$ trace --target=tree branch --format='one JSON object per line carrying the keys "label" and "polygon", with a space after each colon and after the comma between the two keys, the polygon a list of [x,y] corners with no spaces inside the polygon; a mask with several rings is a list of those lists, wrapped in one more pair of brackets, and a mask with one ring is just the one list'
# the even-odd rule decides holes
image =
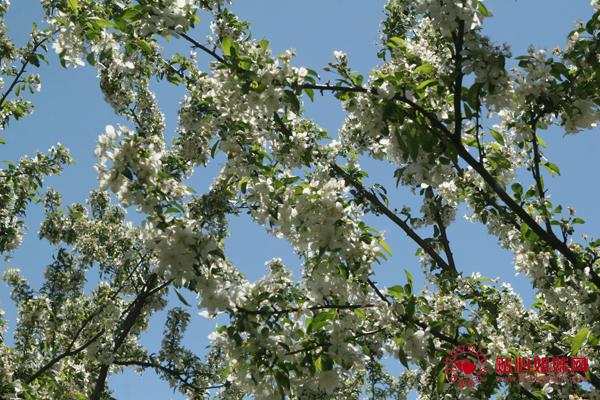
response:
{"label": "tree branch", "polygon": [[[26,382],[30,383],[41,376],[57,363],[65,358],[79,353],[90,345],[102,335],[106,331],[102,329],[88,341],[81,346],[73,350],[73,348],[77,340],[83,331],[94,318],[99,315],[104,309],[105,305],[102,305],[89,315],[84,320],[73,336],[73,337],[68,346],[66,351],[55,357],[32,375]],[[109,298],[114,299],[121,292],[124,286],[120,286]]]}
{"label": "tree branch", "polygon": [[[456,149],[459,156],[476,171],[506,205],[541,239],[551,247],[558,251],[575,266],[581,269],[585,267],[579,260],[577,256],[568,246],[555,236],[553,232],[548,232],[539,225],[530,214],[521,207],[498,183],[485,167],[472,156],[459,140],[455,138],[445,125],[438,120],[437,117],[409,99],[400,96],[399,100],[409,105],[422,114],[439,130],[441,134],[450,139]],[[590,267],[590,273],[594,284],[600,289],[600,276]]]}
{"label": "tree branch", "polygon": [[543,216],[547,231],[552,233],[553,232],[549,217],[547,213],[545,201],[545,190],[543,186],[541,174],[540,169],[541,158],[536,130],[536,126],[537,120],[535,120],[532,126],[532,144],[534,157],[533,158],[533,164],[532,173],[537,186],[538,196],[543,206],[544,215]]}
{"label": "tree branch", "polygon": [[[200,394],[207,390],[215,389],[224,387],[226,384],[221,384],[204,387],[199,387],[189,382],[190,377],[186,378],[184,372],[167,367],[161,364],[147,361],[133,360],[115,360],[112,364],[124,366],[136,366],[144,368],[151,368],[169,375],[180,381],[182,385],[194,391],[195,393]],[[211,376],[208,374],[203,374],[206,376]]]}
{"label": "tree branch", "polygon": [[317,90],[322,92],[326,91],[339,92],[354,92],[365,93],[369,92],[368,89],[361,87],[355,87],[341,86],[325,84],[303,84],[299,86],[303,89],[308,89]]}
{"label": "tree branch", "polygon": [[[405,222],[393,212],[375,195],[350,176],[349,174],[336,164],[329,165],[337,175],[343,178],[348,182],[375,207],[375,209],[385,215],[398,226],[414,241],[434,260],[439,267],[456,275],[457,271],[449,265],[443,259],[433,248],[427,241],[422,238]],[[287,136],[291,136],[292,133],[277,113],[275,113],[274,118],[279,127]]]}
{"label": "tree branch", "polygon": [[[0,109],[1,109],[5,101],[20,80],[22,76],[25,72],[27,67],[31,62],[27,59],[30,57],[25,56],[22,60],[20,69],[12,82],[0,99]],[[40,46],[48,40],[48,37],[44,37],[42,40],[34,44],[29,54],[34,54]]]}
{"label": "tree branch", "polygon": [[385,215],[398,226],[414,241],[431,257],[440,268],[454,275],[458,274],[455,268],[454,268],[445,261],[426,240],[422,238],[405,222],[387,207],[385,205],[376,195],[369,191],[340,167],[336,164],[332,164],[331,167],[336,174],[344,178],[349,183],[376,208],[375,209]]}
{"label": "tree branch", "polygon": [[[576,254],[565,244],[561,241],[551,232],[547,232],[519,205],[504,190],[487,170],[483,164],[474,159],[463,145],[459,138],[453,135],[445,125],[438,120],[436,116],[406,97],[397,95],[395,99],[403,102],[422,114],[442,133],[442,138],[447,139],[454,144],[459,156],[469,164],[484,180],[508,207],[520,217],[542,240],[565,256],[571,263],[581,269],[585,267],[579,261]],[[350,87],[327,85],[305,84],[299,87],[309,89],[334,92],[338,91],[367,93],[370,91],[363,87]],[[184,34],[181,36],[199,48],[211,55],[221,63],[227,64],[225,60],[213,51],[207,48],[188,36]],[[405,225],[409,230],[402,229],[408,234],[411,229],[392,213],[384,205],[381,211],[389,217],[394,216],[392,220],[401,227]],[[590,267],[593,283],[600,289],[600,276]],[[442,260],[437,253],[428,253],[441,266],[447,266],[450,271],[449,265]],[[423,242],[418,236],[409,234],[413,240],[419,238],[419,242]],[[281,124],[281,119],[277,116],[276,121]],[[377,198],[373,196],[379,202]]]}
{"label": "tree branch", "polygon": [[340,304],[338,305],[335,304],[331,305],[323,305],[307,307],[297,307],[278,310],[275,309],[271,311],[254,310],[250,310],[240,307],[236,307],[236,309],[244,313],[255,315],[279,315],[286,314],[308,310],[308,311],[331,310],[353,310],[365,308],[371,308],[376,307],[376,304]]}
{"label": "tree branch", "polygon": [[227,64],[226,60],[214,51],[210,49],[198,41],[184,33],[179,33],[181,34],[179,35],[192,44],[194,48],[197,48],[201,50],[215,58],[215,59],[221,63],[226,64]]}
{"label": "tree branch", "polygon": [[[462,144],[436,116],[411,100],[403,96],[395,96],[396,99],[410,106],[423,115],[439,130],[442,135],[442,139],[449,140],[455,147],[459,156],[479,174],[505,204],[540,238],[550,246],[561,253],[576,267],[583,269],[585,266],[580,263],[577,256],[568,246],[555,236],[553,232],[547,232],[534,220],[532,216],[514,201],[498,183],[492,175],[487,170],[484,165],[475,159]],[[592,269],[590,269],[593,283],[600,289],[600,276]],[[334,86],[324,85],[324,90],[336,91],[341,89]],[[349,90],[359,92],[367,92],[368,90],[364,88],[349,88]]]}
{"label": "tree branch", "polygon": [[[116,353],[122,345],[137,321],[138,317],[140,316],[147,299],[157,292],[163,289],[173,281],[170,280],[152,289],[143,292],[132,302],[132,306],[125,319],[120,325],[117,330],[118,334],[113,347],[113,353]],[[105,383],[108,375],[110,364],[101,365],[94,389],[90,397],[91,400],[99,400],[104,390]],[[146,288],[154,286],[158,278],[157,274],[153,272],[150,276],[146,284]]]}
{"label": "tree branch", "polygon": [[462,88],[463,76],[462,67],[463,59],[462,55],[464,36],[464,21],[459,19],[457,33],[453,34],[454,42],[454,65],[455,69],[454,92],[454,119],[455,123],[454,132],[454,137],[460,140],[462,132]]}
{"label": "tree branch", "polygon": [[[446,227],[443,221],[440,213],[440,209],[436,208],[436,221],[439,228],[443,246],[447,257],[450,268],[456,271],[456,267],[454,259],[449,240],[447,236],[447,232]],[[441,208],[441,203],[440,206]]]}
{"label": "tree branch", "polygon": [[97,340],[101,336],[105,333],[104,329],[101,329],[100,331],[86,342],[80,346],[74,349],[70,347],[63,353],[55,357],[47,363],[37,371],[29,378],[25,382],[29,384],[41,376],[45,373],[56,364],[63,359],[77,354],[84,350]]}

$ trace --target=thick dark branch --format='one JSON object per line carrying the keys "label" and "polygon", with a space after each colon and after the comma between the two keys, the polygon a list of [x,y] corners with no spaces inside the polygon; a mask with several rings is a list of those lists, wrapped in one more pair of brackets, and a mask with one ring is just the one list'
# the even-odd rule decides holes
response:
{"label": "thick dark branch", "polygon": [[[140,316],[147,299],[157,292],[163,289],[172,282],[168,281],[152,289],[147,289],[155,285],[158,277],[154,272],[150,276],[146,285],[146,291],[142,292],[132,303],[131,308],[125,319],[118,328],[115,343],[113,347],[113,352],[115,355],[124,342]],[[93,400],[99,400],[103,392],[108,374],[110,364],[102,364],[90,399]]]}
{"label": "thick dark branch", "polygon": [[[337,175],[342,177],[348,182],[366,199],[370,202],[375,209],[385,215],[397,225],[414,241],[434,260],[439,267],[456,275],[457,273],[456,269],[451,267],[435,250],[427,241],[422,238],[405,222],[392,211],[375,195],[350,176],[349,174],[336,164],[332,164],[331,168]],[[291,136],[292,133],[279,116],[275,113],[274,118],[279,127],[287,136]]]}
{"label": "thick dark branch", "polygon": [[364,93],[368,92],[368,89],[361,87],[353,87],[341,86],[325,84],[303,84],[299,86],[303,89],[308,89],[317,90],[322,92],[326,91],[339,92],[355,92]]}
{"label": "thick dark branch", "polygon": [[367,308],[372,308],[377,306],[374,304],[343,304],[337,305],[323,305],[307,307],[296,307],[279,310],[275,309],[271,310],[249,310],[241,307],[237,307],[237,310],[247,314],[260,315],[279,315],[286,314],[308,310],[310,311],[329,310],[353,310]]}
{"label": "thick dark branch", "polygon": [[332,163],[331,167],[336,174],[344,178],[349,183],[366,199],[370,202],[377,211],[385,215],[398,226],[414,241],[433,259],[438,266],[444,270],[456,275],[457,271],[444,260],[426,240],[422,238],[404,221],[400,218],[392,211],[374,194],[365,188],[338,165]]}
{"label": "thick dark branch", "polygon": [[[190,376],[186,377],[186,373],[182,371],[176,370],[155,362],[135,360],[115,360],[112,364],[124,366],[136,366],[144,368],[151,368],[157,371],[160,371],[171,376],[180,381],[182,385],[198,394],[202,394],[206,390],[216,389],[224,387],[227,384],[221,384],[204,387],[199,387],[189,382]],[[204,376],[211,376],[208,374],[200,374]]]}
{"label": "thick dark branch", "polygon": [[[442,216],[440,212],[440,209],[436,208],[436,221],[440,232],[442,244],[444,248],[444,251],[447,257],[449,266],[456,271],[456,267],[453,255],[447,233],[446,227],[443,221]],[[441,203],[440,206],[441,209]]]}
{"label": "thick dark branch", "polygon": [[77,354],[84,350],[88,347],[104,334],[104,329],[101,329],[99,332],[83,344],[80,346],[74,349],[71,347],[66,351],[55,357],[47,363],[37,371],[26,381],[28,384],[32,382],[44,374],[56,364],[63,359]]}
{"label": "thick dark branch", "polygon": [[[564,243],[553,234],[553,232],[548,232],[541,227],[527,211],[526,211],[502,188],[491,174],[487,170],[483,164],[476,160],[446,126],[432,113],[428,111],[413,101],[403,96],[396,96],[396,99],[410,106],[428,119],[432,124],[436,128],[444,135],[443,139],[449,139],[456,149],[459,156],[477,172],[499,197],[535,234],[549,245],[558,251],[574,265],[580,268],[584,267],[579,261],[577,255]],[[594,270],[590,269],[593,283],[600,288],[600,278]],[[353,91],[368,92],[365,88],[358,89],[352,88]],[[326,86],[330,91],[340,90],[333,86]]]}
{"label": "thick dark branch", "polygon": [[462,55],[464,36],[464,21],[460,20],[459,19],[457,33],[453,35],[454,39],[454,63],[455,75],[453,96],[454,94],[454,119],[455,123],[454,132],[454,136],[458,139],[460,139],[462,132],[462,91],[463,73],[462,69],[463,59]]}
{"label": "thick dark branch", "polygon": [[[508,207],[514,212],[544,241],[562,254],[574,265],[583,268],[576,255],[566,244],[561,241],[551,232],[547,232],[519,205],[504,190],[487,170],[483,164],[474,159],[462,144],[442,122],[438,120],[436,116],[413,101],[403,96],[396,96],[397,100],[403,102],[422,114],[445,136],[444,140],[450,138],[458,153],[484,180]],[[338,91],[367,93],[368,89],[361,87],[348,87],[329,85],[321,85],[307,84],[300,87],[316,90],[337,92]],[[370,195],[382,206],[381,211],[389,217],[407,233],[412,231],[407,225],[379,201],[375,195]],[[213,51],[207,48],[183,33],[184,38],[203,50],[222,63],[227,64],[225,60]],[[447,266],[451,270],[448,264],[443,261],[435,251],[431,252],[426,250],[431,257],[441,266]],[[596,286],[600,289],[600,278],[594,270],[590,269],[592,280]],[[432,248],[416,235],[409,234],[413,240],[419,239],[418,244],[424,243],[430,249]],[[277,115],[276,120],[289,134],[289,131]],[[410,230],[405,230],[403,226]]]}
{"label": "thick dark branch", "polygon": [[[555,236],[553,232],[548,232],[537,223],[532,216],[519,205],[498,183],[485,167],[482,163],[478,162],[468,151],[459,140],[456,140],[446,126],[437,119],[437,117],[409,99],[405,98],[400,98],[399,100],[409,105],[429,119],[432,124],[447,138],[451,138],[459,156],[476,171],[498,196],[536,235],[550,246],[559,252],[576,267],[582,269],[586,266],[581,264],[576,254],[568,246]],[[600,278],[594,270],[590,269],[593,283],[600,289]]]}
{"label": "thick dark branch", "polygon": [[[30,383],[41,376],[51,368],[51,367],[65,358],[79,353],[90,345],[102,335],[105,332],[103,328],[95,335],[81,346],[73,350],[74,346],[79,337],[84,330],[94,318],[101,314],[104,309],[105,305],[102,305],[89,315],[84,320],[73,336],[65,351],[51,360],[29,378],[26,383]],[[110,296],[113,300],[120,293],[124,286],[122,286]]]}

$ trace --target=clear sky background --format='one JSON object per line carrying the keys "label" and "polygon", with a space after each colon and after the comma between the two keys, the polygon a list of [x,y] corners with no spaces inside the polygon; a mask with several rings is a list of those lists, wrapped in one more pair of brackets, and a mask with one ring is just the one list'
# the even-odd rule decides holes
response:
{"label": "clear sky background", "polygon": [[[78,164],[67,168],[63,176],[46,180],[46,187],[53,186],[63,194],[65,204],[84,201],[88,193],[97,186],[93,152],[97,138],[107,124],[123,123],[103,100],[94,69],[89,67],[67,70],[61,68],[55,55],[50,54],[50,64],[41,68],[42,92],[33,97],[36,109],[33,115],[10,125],[1,135],[8,143],[0,147],[0,160],[16,160],[23,155],[46,150],[59,141],[70,148]],[[353,68],[366,74],[376,65],[380,21],[383,16],[384,0],[266,0],[238,1],[233,10],[252,23],[254,36],[269,39],[276,53],[292,47],[297,50],[296,64],[319,70],[332,60],[332,51],[341,50],[348,53]],[[564,45],[576,19],[587,20],[592,11],[588,0],[490,0],[485,2],[495,15],[485,21],[485,31],[495,42],[509,42],[515,56],[524,54],[530,44],[547,48]],[[574,207],[587,222],[584,231],[597,236],[600,218],[597,206],[599,191],[597,175],[600,144],[599,129],[565,138],[561,129],[552,129],[542,134],[548,145],[547,156],[561,168],[562,176],[547,181],[554,203]],[[525,278],[515,276],[511,254],[498,248],[495,241],[482,226],[465,222],[460,212],[456,223],[448,231],[459,270],[467,274],[476,271],[511,283],[530,305],[532,297],[531,287]],[[299,276],[300,262],[286,242],[268,236],[263,227],[251,224],[247,216],[231,218],[231,236],[227,242],[227,255],[252,280],[264,275],[264,261],[280,256]],[[419,285],[422,281],[418,259],[413,255],[417,247],[384,218],[368,218],[369,224],[386,232],[386,239],[395,255],[384,265],[376,267],[376,279],[382,286],[404,283],[403,269],[411,270]],[[53,249],[36,238],[42,216],[40,205],[32,205],[27,220],[29,229],[21,246],[10,261],[0,260],[0,270],[10,267],[20,267],[35,288],[41,285],[45,266],[50,262]],[[132,371],[110,378],[110,385],[117,399],[181,399],[149,371],[138,377]],[[35,0],[13,0],[7,21],[10,33],[19,45],[25,42],[32,22],[41,20],[41,8]],[[335,98],[318,96],[315,103],[307,105],[307,113],[335,136],[345,116]],[[392,169],[376,162],[366,161],[362,164],[371,176],[371,182],[383,183],[393,192],[389,199],[394,207],[417,204],[408,190],[393,190]],[[176,124],[176,113],[182,92],[172,86],[160,84],[157,88],[160,104],[167,120],[167,130],[171,136]],[[207,336],[217,323],[195,316],[185,342],[198,352],[203,352],[208,344]],[[158,351],[165,314],[160,312],[153,319],[150,330],[142,339],[152,351]],[[6,286],[0,282],[0,308],[4,309],[11,329],[16,317]],[[219,167],[218,161],[205,171],[199,169],[196,190],[202,193]],[[204,19],[193,36],[202,38],[208,33]],[[174,49],[187,51],[184,43],[176,43]],[[170,306],[183,306],[175,298]],[[91,287],[96,278],[90,275]]]}

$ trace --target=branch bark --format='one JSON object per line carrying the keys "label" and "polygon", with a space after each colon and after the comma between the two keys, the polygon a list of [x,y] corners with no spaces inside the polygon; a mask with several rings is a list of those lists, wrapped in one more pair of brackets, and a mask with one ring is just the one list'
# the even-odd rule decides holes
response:
{"label": "branch bark", "polygon": [[[22,76],[26,71],[26,69],[30,62],[27,57],[22,59],[21,67],[18,72],[14,79],[10,85],[0,99],[0,110],[7,98],[13,90],[20,80]],[[30,55],[35,53],[39,47],[45,43],[48,39],[48,37],[44,37],[43,39],[35,43],[30,52]]]}
{"label": "branch bark", "polygon": [[534,163],[532,171],[533,176],[536,183],[539,198],[544,207],[544,216],[543,216],[547,232],[553,232],[551,223],[549,218],[546,212],[545,197],[545,190],[543,186],[540,168],[541,158],[536,130],[536,123],[534,122],[532,129],[532,133],[533,163]]}
{"label": "branch bark", "polygon": [[[154,272],[150,276],[146,284],[146,290],[137,296],[133,302],[130,310],[127,314],[127,316],[117,329],[118,334],[116,336],[117,338],[113,347],[113,352],[115,355],[124,342],[140,316],[147,299],[170,284],[172,281],[168,281],[152,289],[148,289],[156,284],[158,277]],[[108,374],[110,364],[102,364],[100,369],[93,391],[90,397],[91,400],[99,400],[103,392]]]}
{"label": "branch bark", "polygon": [[105,331],[102,328],[100,331],[86,342],[80,346],[74,349],[69,346],[68,350],[52,359],[25,381],[29,384],[34,381],[45,373],[52,368],[52,367],[63,359],[77,354],[84,350],[88,347],[103,335]]}
{"label": "branch bark", "polygon": [[115,360],[112,364],[124,366],[137,366],[143,368],[150,368],[170,375],[181,382],[182,385],[194,391],[195,393],[200,394],[207,390],[215,389],[224,387],[227,384],[221,384],[204,387],[199,387],[189,382],[190,377],[185,377],[186,374],[182,371],[176,370],[155,362],[136,360]]}
{"label": "branch bark", "polygon": [[440,268],[454,275],[458,274],[456,268],[448,264],[425,239],[421,238],[407,223],[400,218],[383,203],[376,195],[369,191],[352,177],[349,174],[336,164],[332,164],[331,167],[336,174],[342,177],[348,182],[368,200],[375,208],[378,211],[385,215],[398,226],[429,255]]}
{"label": "branch bark", "polygon": [[460,20],[458,23],[457,33],[453,35],[454,41],[454,65],[455,69],[454,94],[454,118],[455,122],[454,131],[454,137],[460,139],[462,132],[462,91],[463,73],[462,69],[463,59],[462,55],[464,36],[464,21]]}

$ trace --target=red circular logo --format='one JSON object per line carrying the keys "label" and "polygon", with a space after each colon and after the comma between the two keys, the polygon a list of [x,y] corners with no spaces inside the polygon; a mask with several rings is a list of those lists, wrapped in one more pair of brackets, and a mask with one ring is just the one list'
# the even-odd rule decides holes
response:
{"label": "red circular logo", "polygon": [[483,352],[470,343],[469,345],[459,345],[449,353],[449,355],[444,361],[445,366],[444,371],[450,383],[457,386],[462,389],[465,388],[473,388],[484,379],[488,372],[487,367],[487,358]]}

